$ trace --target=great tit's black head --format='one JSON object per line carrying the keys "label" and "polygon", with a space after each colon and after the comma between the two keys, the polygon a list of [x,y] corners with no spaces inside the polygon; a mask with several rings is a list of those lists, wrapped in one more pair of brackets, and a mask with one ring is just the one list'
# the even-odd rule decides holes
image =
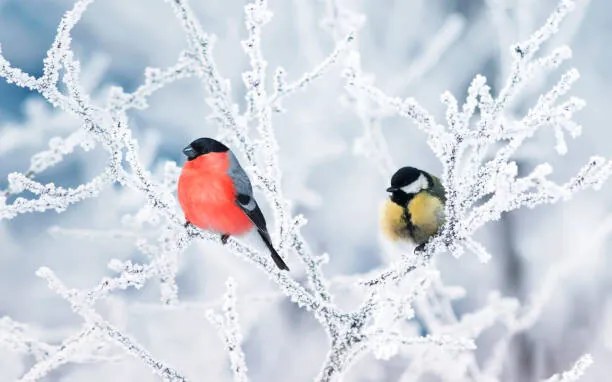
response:
{"label": "great tit's black head", "polygon": [[392,193],[392,199],[396,199],[401,203],[404,199],[408,200],[410,194],[415,194],[424,189],[431,187],[431,183],[430,176],[425,172],[413,167],[402,167],[391,177],[391,186],[385,191]]}
{"label": "great tit's black head", "polygon": [[195,140],[183,149],[183,153],[187,156],[188,160],[192,160],[195,159],[201,155],[204,155],[213,152],[226,152],[230,149],[222,143],[211,138],[200,138]]}

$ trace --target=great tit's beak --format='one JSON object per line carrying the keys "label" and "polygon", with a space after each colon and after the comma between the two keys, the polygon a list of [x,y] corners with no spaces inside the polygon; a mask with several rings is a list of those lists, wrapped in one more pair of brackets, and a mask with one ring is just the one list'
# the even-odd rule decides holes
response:
{"label": "great tit's beak", "polygon": [[186,155],[189,160],[193,159],[197,156],[196,152],[190,144],[183,149],[183,153]]}
{"label": "great tit's beak", "polygon": [[390,187],[385,190],[388,192],[393,192],[398,190],[398,189],[394,187]]}

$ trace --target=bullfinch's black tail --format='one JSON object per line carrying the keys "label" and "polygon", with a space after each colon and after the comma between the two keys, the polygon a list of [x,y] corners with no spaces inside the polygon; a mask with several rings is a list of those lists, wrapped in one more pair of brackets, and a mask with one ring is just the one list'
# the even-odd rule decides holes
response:
{"label": "bullfinch's black tail", "polygon": [[271,256],[276,265],[279,269],[289,271],[289,268],[274,248],[271,242],[270,236],[267,232],[260,230],[258,230],[259,234],[263,240],[269,250],[270,250]]}

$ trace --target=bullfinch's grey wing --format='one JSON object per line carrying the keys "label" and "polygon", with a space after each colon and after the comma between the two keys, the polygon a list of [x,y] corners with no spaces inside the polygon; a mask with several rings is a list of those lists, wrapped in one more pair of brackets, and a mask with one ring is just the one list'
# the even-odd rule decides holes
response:
{"label": "bullfinch's grey wing", "polygon": [[252,187],[250,180],[247,175],[243,168],[242,168],[234,154],[228,151],[229,166],[228,171],[228,175],[232,178],[234,185],[237,194],[246,195],[252,198],[253,194]]}
{"label": "bullfinch's grey wing", "polygon": [[289,270],[289,268],[274,248],[272,244],[270,236],[267,230],[267,225],[263,215],[253,196],[252,187],[249,178],[242,168],[233,154],[229,153],[230,161],[229,175],[232,177],[236,191],[236,203],[250,219],[257,228],[260,236],[271,253],[271,256],[278,268],[285,270]]}
{"label": "bullfinch's grey wing", "polygon": [[277,267],[283,270],[289,270],[289,268],[277,252],[273,246],[271,240],[269,233],[268,233],[265,219],[261,211],[254,198],[243,194],[238,194],[236,200],[238,205],[245,213],[257,228],[260,236],[266,245],[270,252],[271,256]]}
{"label": "bullfinch's grey wing", "polygon": [[259,230],[265,232],[267,235],[267,225],[264,216],[253,197],[247,195],[241,194],[237,194],[236,201],[238,205],[245,213]]}

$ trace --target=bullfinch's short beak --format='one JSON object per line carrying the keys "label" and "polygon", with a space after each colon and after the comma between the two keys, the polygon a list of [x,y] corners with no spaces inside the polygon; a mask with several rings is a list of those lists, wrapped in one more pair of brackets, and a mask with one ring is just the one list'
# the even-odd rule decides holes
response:
{"label": "bullfinch's short beak", "polygon": [[397,188],[391,187],[390,187],[385,190],[388,192],[392,192],[397,191]]}
{"label": "bullfinch's short beak", "polygon": [[191,146],[190,144],[183,149],[183,153],[189,158],[187,159],[193,159],[197,156],[196,152]]}

